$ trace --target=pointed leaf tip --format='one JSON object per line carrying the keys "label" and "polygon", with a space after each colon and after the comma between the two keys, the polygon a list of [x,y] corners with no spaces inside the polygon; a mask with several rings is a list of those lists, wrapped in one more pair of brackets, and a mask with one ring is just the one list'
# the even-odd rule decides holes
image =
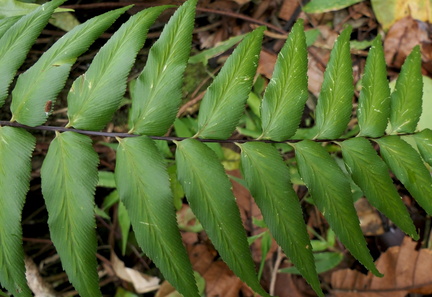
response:
{"label": "pointed leaf tip", "polygon": [[346,176],[334,160],[320,144],[309,140],[304,140],[294,145],[300,174],[310,192],[314,202],[326,219],[335,233],[355,258],[374,274],[378,276],[382,276],[375,266],[360,228],[356,211],[353,204],[351,190],[349,182]]}
{"label": "pointed leaf tip", "polygon": [[303,20],[299,19],[293,27],[284,46],[280,52],[276,63],[272,78],[266,89],[263,99],[261,109],[262,125],[263,131],[260,138],[280,141],[288,139],[294,135],[299,125],[306,101],[308,97],[308,89],[307,66],[308,64],[306,39],[304,31]]}
{"label": "pointed leaf tip", "polygon": [[179,7],[166,25],[161,35],[150,50],[146,65],[136,81],[134,88],[130,113],[130,129],[129,133],[139,134],[154,135],[159,136],[165,134],[174,121],[182,98],[182,90],[183,76],[190,54],[192,38],[192,34],[194,26],[196,0],[189,0]]}
{"label": "pointed leaf tip", "polygon": [[396,189],[388,173],[388,167],[378,155],[371,145],[369,141],[361,137],[357,137],[342,142],[341,145],[343,157],[347,169],[351,175],[354,181],[361,189],[370,203],[397,225],[403,231],[417,241],[419,236],[407,210]]}
{"label": "pointed leaf tip", "polygon": [[231,135],[239,121],[241,116],[244,111],[245,104],[251,89],[258,64],[263,34],[265,27],[260,27],[249,33],[237,47],[228,59],[222,69],[213,82],[208,88],[201,103],[198,120],[198,130],[196,137],[204,138],[225,139]]}
{"label": "pointed leaf tip", "polygon": [[361,81],[362,85],[357,112],[360,131],[359,136],[379,137],[383,135],[387,126],[390,113],[390,90],[387,78],[387,70],[385,61],[384,52],[380,36],[377,36],[373,42],[367,58],[364,74]]}
{"label": "pointed leaf tip", "polygon": [[1,71],[0,78],[0,107],[4,104],[5,100],[8,95],[8,89],[18,69],[24,61],[31,46],[37,37],[48,22],[55,8],[64,2],[64,0],[59,0],[57,1],[52,1],[44,4],[30,13],[22,17],[5,32],[0,38],[0,67]]}
{"label": "pointed leaf tip", "polygon": [[50,114],[53,108],[58,94],[64,86],[68,75],[72,66],[75,62],[78,56],[85,52],[92,43],[123,13],[131,6],[113,10],[95,17],[77,26],[67,33],[46,51],[33,66],[19,76],[15,87],[12,93],[12,101],[11,110],[13,114],[13,118],[20,123],[30,126],[37,126],[43,124]]}
{"label": "pointed leaf tip", "polygon": [[56,133],[56,137],[51,143],[41,169],[42,190],[48,213],[48,223],[52,240],[60,257],[63,267],[68,275],[69,279],[82,297],[93,297],[102,296],[100,291],[96,257],[97,242],[96,238],[94,210],[94,194],[98,178],[97,166],[99,162],[98,154],[93,150],[91,139],[87,136],[70,131],[62,133]]}
{"label": "pointed leaf tip", "polygon": [[400,138],[399,136],[394,135],[373,140],[379,144],[381,156],[395,175],[402,183],[418,203],[428,214],[432,214],[432,205],[430,202],[432,195],[432,178],[430,173],[424,164],[418,152],[409,144]]}
{"label": "pointed leaf tip", "polygon": [[273,235],[275,239],[303,276],[319,296],[324,296],[320,284],[316,270],[310,242],[298,197],[291,186],[289,170],[275,147],[267,143],[250,142],[241,145],[241,168],[250,191],[261,211],[265,222]]}
{"label": "pointed leaf tip", "polygon": [[349,44],[352,27],[348,26],[340,35],[337,39],[331,52],[330,59],[324,74],[324,80],[321,89],[316,109],[316,124],[319,131],[316,138],[321,139],[335,139],[341,136],[347,127],[351,115],[352,107],[352,100],[354,93],[352,63]]}
{"label": "pointed leaf tip", "polygon": [[119,195],[127,210],[138,242],[143,251],[153,260],[167,280],[184,296],[198,297],[198,292],[193,275],[192,268],[185,249],[182,243],[176,220],[172,194],[164,158],[158,150],[153,140],[145,136],[129,138],[121,140],[118,148],[115,174],[116,182]]}
{"label": "pointed leaf tip", "polygon": [[160,14],[168,6],[156,6],[144,10],[134,15],[118,29],[97,54],[85,74],[76,79],[73,84],[68,95],[68,114],[69,122],[66,127],[73,127],[78,129],[93,130],[100,130],[111,120],[112,116],[119,106],[126,88],[127,77],[135,61],[136,56],[146,40],[147,34],[149,28]]}
{"label": "pointed leaf tip", "polygon": [[391,110],[390,114],[391,134],[402,133],[412,133],[416,130],[422,111],[423,81],[421,71],[421,54],[420,47],[418,44],[412,51],[406,59],[403,65],[399,76],[397,79],[395,89],[391,95]]}
{"label": "pointed leaf tip", "polygon": [[255,266],[252,259],[237,204],[231,189],[231,184],[222,166],[213,150],[201,142],[194,139],[187,139],[177,143],[176,157],[177,163],[177,174],[186,194],[190,207],[204,228],[212,242],[220,254],[222,258],[237,276],[261,296],[269,296],[261,286],[255,272]]}

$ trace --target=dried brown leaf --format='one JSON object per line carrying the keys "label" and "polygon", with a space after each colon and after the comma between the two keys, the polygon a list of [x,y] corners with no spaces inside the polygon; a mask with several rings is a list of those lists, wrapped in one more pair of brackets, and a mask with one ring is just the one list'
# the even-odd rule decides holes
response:
{"label": "dried brown leaf", "polygon": [[355,202],[355,206],[360,222],[360,226],[364,235],[367,236],[374,236],[383,234],[384,230],[382,226],[382,221],[376,210],[370,205],[366,198],[361,198]]}
{"label": "dried brown leaf", "polygon": [[384,44],[385,57],[387,65],[398,68],[400,68],[408,55],[416,45],[421,44],[422,46],[422,61],[426,60],[430,62],[432,55],[431,53],[423,50],[423,47],[426,47],[431,44],[429,37],[428,28],[428,24],[415,20],[409,16],[400,20],[393,25],[388,32],[385,39]]}
{"label": "dried brown leaf", "polygon": [[279,12],[278,17],[286,21],[289,21],[294,14],[297,9],[299,5],[299,1],[297,0],[284,0]]}
{"label": "dried brown leaf", "polygon": [[427,249],[416,250],[417,243],[413,241],[409,237],[405,237],[402,245],[389,248],[386,252],[382,254],[376,263],[377,269],[384,273],[384,277],[380,278],[373,275],[369,272],[366,276],[360,272],[348,269],[340,270],[333,273],[331,283],[333,288],[332,293],[337,297],[403,297],[409,293],[432,294],[432,275],[429,270],[432,264],[432,251]]}
{"label": "dried brown leaf", "polygon": [[122,261],[116,256],[113,251],[111,254],[111,260],[113,268],[116,274],[119,278],[128,282],[132,283],[136,292],[140,293],[144,293],[153,291],[159,289],[159,283],[160,279],[159,278],[146,275],[137,270],[130,268],[126,267],[123,261]]}
{"label": "dried brown leaf", "polygon": [[270,79],[272,76],[277,57],[277,55],[273,53],[272,53],[262,50],[260,56],[258,67],[257,69],[257,73],[264,75],[266,78]]}

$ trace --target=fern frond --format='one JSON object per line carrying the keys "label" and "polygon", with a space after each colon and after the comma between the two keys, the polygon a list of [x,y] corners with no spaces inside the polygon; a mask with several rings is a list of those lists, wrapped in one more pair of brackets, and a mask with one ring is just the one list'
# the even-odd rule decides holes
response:
{"label": "fern frond", "polygon": [[347,140],[340,143],[342,150],[343,158],[347,169],[350,173],[354,181],[361,189],[370,203],[391,220],[402,230],[407,234],[418,241],[419,236],[406,208],[397,191],[393,184],[393,182],[388,174],[388,168],[382,159],[378,156],[376,152],[372,147],[369,141],[361,137],[357,137],[352,139]]}
{"label": "fern frond", "polygon": [[24,297],[28,297],[32,296],[25,277],[24,254],[22,245],[21,214],[27,192],[29,188],[31,164],[31,155],[34,148],[36,140],[32,135],[23,129],[10,127],[0,127],[0,210],[0,283],[10,292],[15,296]]}
{"label": "fern frond", "polygon": [[94,59],[87,72],[74,81],[68,96],[68,114],[69,122],[66,127],[74,127],[79,129],[94,130],[100,130],[110,121],[113,114],[119,107],[123,95],[126,90],[126,82],[127,76],[135,61],[136,56],[143,45],[149,28],[160,14],[168,6],[160,6],[146,9],[133,16],[117,30],[107,43],[103,46]]}
{"label": "fern frond", "polygon": [[421,154],[421,155],[425,162],[432,166],[432,132],[430,129],[426,129],[421,132],[414,135],[414,139],[415,139],[417,146]]}
{"label": "fern frond", "polygon": [[406,59],[403,65],[399,76],[396,82],[395,89],[391,95],[391,109],[390,118],[391,132],[388,134],[403,133],[412,133],[415,131],[422,112],[422,97],[423,81],[421,73],[421,58],[420,47],[416,46]]}
{"label": "fern frond", "polygon": [[378,35],[373,42],[368,54],[364,74],[362,78],[362,87],[358,101],[358,108],[357,110],[358,122],[360,130],[359,136],[378,137],[383,135],[387,126],[390,113],[390,90],[387,78],[387,73],[383,48],[380,37]]}
{"label": "fern frond", "polygon": [[48,152],[41,168],[42,190],[49,216],[48,223],[52,240],[70,280],[81,296],[90,297],[102,296],[99,289],[96,256],[96,250],[97,244],[96,239],[94,210],[94,194],[98,176],[97,167],[99,160],[97,153],[93,150],[91,139],[87,136],[72,132],[57,133],[56,138],[51,142]]}
{"label": "fern frond", "polygon": [[393,135],[373,140],[379,144],[381,156],[395,175],[402,183],[419,204],[428,214],[432,214],[432,205],[430,202],[432,195],[432,178],[429,170],[425,167],[423,162],[417,151],[413,147],[398,136]]}
{"label": "fern frond", "polygon": [[231,185],[225,172],[215,153],[211,149],[201,142],[194,139],[187,139],[180,142],[176,142],[177,146],[176,155],[178,177],[183,187],[191,209],[202,224],[213,244],[219,252],[222,258],[237,276],[239,277],[256,292],[263,296],[269,296],[260,285],[256,275],[254,265],[248,245],[244,228],[243,228],[238,207],[235,202],[235,199],[231,190]]}
{"label": "fern frond", "polygon": [[6,18],[0,20],[0,38],[3,36],[6,31],[18,21],[21,17],[22,16],[15,16]]}
{"label": "fern frond", "polygon": [[119,195],[127,209],[138,242],[142,249],[156,264],[169,282],[173,285],[185,296],[198,297],[198,290],[196,286],[191,265],[181,239],[176,220],[173,200],[168,173],[162,156],[153,141],[144,136],[119,140],[119,146],[117,150],[117,158],[115,176]]}
{"label": "fern frond", "polygon": [[[138,243],[180,293],[186,296],[199,296],[192,269],[178,229],[170,180],[176,173],[192,209],[223,259],[233,271],[258,294],[269,296],[260,285],[230,182],[218,157],[222,152],[220,142],[237,143],[241,150],[242,168],[247,185],[255,199],[273,236],[318,295],[323,296],[316,271],[310,242],[297,197],[290,182],[290,171],[275,146],[266,142],[281,141],[280,147],[293,147],[300,175],[316,205],[347,249],[368,269],[376,275],[380,275],[367,248],[353,204],[349,178],[320,142],[335,142],[341,147],[342,159],[352,178],[373,205],[413,238],[419,237],[404,205],[388,173],[388,167],[424,209],[431,215],[432,178],[422,159],[432,166],[432,130],[416,131],[422,105],[421,55],[419,47],[414,48],[404,64],[394,92],[390,95],[383,50],[379,38],[374,40],[367,61],[358,108],[359,134],[341,141],[352,113],[353,76],[349,44],[351,28],[345,29],[335,43],[326,71],[316,110],[316,126],[305,133],[298,129],[307,96],[307,46],[302,20],[296,23],[285,45],[279,54],[273,77],[266,89],[260,112],[258,96],[251,94],[265,28],[261,27],[245,36],[208,89],[201,103],[198,119],[175,119],[181,99],[182,76],[189,58],[197,0],[188,0],[174,14],[150,52],[146,66],[131,88],[132,105],[129,119],[130,129],[128,133],[95,132],[106,125],[118,107],[125,91],[127,76],[146,38],[148,29],[167,6],[149,8],[131,17],[109,40],[96,56],[89,69],[74,82],[68,97],[68,123],[66,127],[41,127],[56,132],[41,170],[43,192],[48,212],[51,237],[71,282],[82,296],[102,296],[98,284],[94,206],[94,192],[98,177],[111,176],[114,190],[110,204],[120,201],[119,214],[129,217],[122,229],[127,232],[133,226]],[[74,62],[105,29],[129,6],[98,16],[77,27],[58,41],[29,69],[20,76],[12,93],[12,121],[0,123],[17,127],[0,127],[0,250],[0,283],[14,295],[26,297],[32,296],[25,281],[20,227],[21,211],[29,182],[30,158],[35,142],[34,137],[18,127],[38,126],[46,120]],[[0,107],[8,95],[8,88],[31,45],[55,9],[64,0],[55,0],[26,15],[0,20]],[[98,157],[89,138],[83,134],[119,137],[114,185],[113,173],[97,173]],[[248,98],[252,110],[256,139],[229,139],[243,113]],[[167,171],[164,158],[172,158],[171,146],[159,140],[176,140],[176,164]],[[177,135],[190,138],[161,137],[174,122]],[[421,154],[401,138],[412,133]],[[379,144],[380,156],[371,145],[370,140]],[[231,45],[242,37],[235,37],[221,47]],[[390,119],[388,133],[396,135],[383,136]],[[288,140],[295,135],[304,140]],[[177,179],[173,179],[173,188],[178,186]],[[125,236],[122,243],[123,251],[127,240]],[[179,189],[177,196],[184,196]]]}
{"label": "fern frond", "polygon": [[340,35],[336,41],[331,53],[330,59],[324,74],[324,79],[316,108],[316,124],[318,128],[318,135],[314,138],[321,139],[335,139],[341,136],[346,129],[351,116],[352,108],[352,100],[354,92],[352,65],[349,41],[352,28],[348,26]]}
{"label": "fern frond", "polygon": [[[17,83],[12,93],[12,99],[11,110],[13,115],[11,121],[16,121],[29,126],[37,126],[43,124],[49,115],[55,103],[56,97],[65,84],[71,68],[78,56],[85,52],[88,48],[120,15],[126,11],[129,7],[114,10],[93,18],[78,26],[66,34],[60,39],[47,51],[46,51],[36,63],[24,73],[19,76]],[[52,102],[49,109],[45,108],[47,102]]]}
{"label": "fern frond", "polygon": [[307,66],[308,65],[306,39],[302,20],[299,20],[293,27],[289,36],[284,46],[280,52],[277,60],[272,78],[266,89],[263,99],[261,109],[262,127],[263,131],[260,138],[278,141],[286,140],[294,135],[299,125],[306,101],[308,98],[308,89]]}
{"label": "fern frond", "polygon": [[5,100],[8,94],[8,88],[13,79],[17,70],[23,62],[31,46],[42,30],[46,25],[55,8],[62,4],[66,0],[54,0],[41,6],[29,14],[21,18],[6,31],[0,39],[0,107],[3,106]]}
{"label": "fern frond", "polygon": [[260,27],[247,35],[234,51],[228,59],[222,69],[213,82],[208,88],[200,106],[198,121],[198,131],[195,137],[205,138],[226,139],[232,134],[243,112],[248,95],[251,89],[259,58],[261,43],[263,37],[264,27]]}
{"label": "fern frond", "polygon": [[292,187],[289,170],[276,149],[271,144],[261,143],[246,143],[239,146],[241,149],[241,168],[251,193],[262,212],[265,221],[273,236],[289,257],[296,267],[310,284],[319,296],[324,296],[321,290],[315,267],[314,259],[312,253],[312,248],[303,218],[302,210],[297,196]]}
{"label": "fern frond", "polygon": [[133,98],[132,107],[130,111],[130,121],[131,125],[129,133],[152,135],[163,135],[174,122],[181,99],[182,94],[181,90],[183,78],[183,74],[190,54],[192,35],[194,25],[195,7],[198,0],[189,0],[182,5],[174,14],[164,29],[159,39],[151,48],[146,65],[136,82],[133,93]]}
{"label": "fern frond", "polygon": [[318,143],[308,140],[304,140],[295,144],[296,159],[299,167],[299,171],[302,178],[309,190],[313,200],[317,207],[327,220],[335,233],[352,254],[356,258],[369,270],[378,276],[382,276],[374,265],[373,261],[360,228],[358,218],[353,204],[351,190],[348,180],[340,168],[323,147]]}
{"label": "fern frond", "polygon": [[[33,12],[37,9],[41,7],[41,5],[40,4],[24,2],[25,1],[13,0],[2,0],[0,3],[0,19],[29,14]],[[60,12],[73,11],[70,9],[60,8],[56,8],[53,12]]]}

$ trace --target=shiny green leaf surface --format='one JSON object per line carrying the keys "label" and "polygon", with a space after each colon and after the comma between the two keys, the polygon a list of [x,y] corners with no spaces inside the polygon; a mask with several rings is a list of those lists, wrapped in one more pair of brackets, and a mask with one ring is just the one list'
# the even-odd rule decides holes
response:
{"label": "shiny green leaf surface", "polygon": [[21,18],[11,26],[7,30],[0,39],[0,107],[3,105],[5,100],[8,95],[8,88],[14,77],[16,72],[24,61],[31,46],[37,37],[48,22],[49,19],[55,8],[61,4],[66,0],[55,0],[41,6],[29,14]]}
{"label": "shiny green leaf surface", "polygon": [[329,223],[332,229],[341,241],[356,259],[358,259],[369,271],[378,276],[382,276],[376,268],[368,249],[360,227],[356,211],[353,203],[349,181],[340,168],[323,147],[318,143],[308,140],[304,140],[295,144],[296,158],[299,168],[300,175],[308,188],[314,202]]}
{"label": "shiny green leaf surface", "polygon": [[0,39],[4,34],[5,32],[21,18],[21,16],[16,16],[12,17],[8,17],[0,20]]}
{"label": "shiny green leaf surface", "polygon": [[424,161],[428,163],[428,164],[432,166],[432,132],[430,129],[426,129],[419,133],[414,135],[414,138],[416,142],[418,148]]}
{"label": "shiny green leaf surface", "polygon": [[263,98],[261,110],[262,126],[263,132],[261,138],[279,141],[288,139],[294,135],[299,125],[306,101],[308,98],[308,85],[307,70],[308,66],[306,41],[303,24],[303,20],[299,20],[293,27],[289,36],[284,46],[280,52],[277,60],[271,81],[267,87]]}
{"label": "shiny green leaf surface", "polygon": [[377,154],[367,139],[358,137],[340,143],[345,164],[348,171],[352,176],[353,180],[361,189],[370,203],[385,215],[407,234],[417,240],[419,236],[407,210],[388,173],[388,168],[384,162]]}
{"label": "shiny green leaf surface", "polygon": [[388,136],[383,138],[374,140],[380,145],[380,152],[382,157],[392,171],[416,200],[419,204],[428,214],[432,214],[432,205],[430,202],[432,195],[432,178],[428,169],[424,166],[423,162],[418,153],[414,148],[398,136]]}
{"label": "shiny green leaf surface", "polygon": [[331,52],[331,56],[324,74],[324,79],[316,108],[316,124],[318,128],[318,135],[314,138],[323,139],[335,139],[341,136],[345,130],[350,119],[352,108],[352,101],[354,88],[353,83],[352,64],[349,41],[352,28],[347,26],[337,39]]}
{"label": "shiny green leaf surface", "polygon": [[125,91],[127,76],[135,61],[136,56],[143,45],[149,28],[160,14],[168,6],[158,6],[143,10],[133,16],[117,30],[109,40],[101,49],[95,57],[87,72],[75,80],[68,95],[68,114],[69,122],[66,127],[73,127],[78,129],[95,130],[100,130],[110,121],[113,114],[119,107]]}
{"label": "shiny green leaf surface", "polygon": [[223,259],[237,276],[253,289],[257,293],[263,296],[269,296],[260,285],[255,272],[255,267],[251,255],[237,205],[231,189],[231,184],[214,151],[204,144],[194,139],[187,139],[177,143],[176,157],[178,177],[185,191],[190,207],[206,231],[209,237]]}
{"label": "shiny green leaf surface", "polygon": [[422,112],[422,95],[423,83],[421,71],[421,56],[420,47],[417,45],[406,59],[403,65],[399,76],[396,82],[395,89],[391,95],[391,112],[390,114],[391,134],[398,133],[411,133],[415,131]]}
{"label": "shiny green leaf surface", "polygon": [[359,99],[357,113],[360,130],[359,136],[378,137],[383,135],[387,126],[390,113],[390,91],[387,78],[387,72],[383,48],[380,36],[377,36],[373,42],[367,58],[364,74],[362,78],[362,87]]}
{"label": "shiny green leaf surface", "polygon": [[239,121],[244,109],[245,104],[252,86],[254,76],[257,68],[263,34],[265,27],[260,27],[247,35],[234,51],[228,59],[222,69],[207,90],[201,103],[199,112],[197,137],[203,138],[226,139],[231,135]]}
{"label": "shiny green leaf surface", "polygon": [[24,130],[19,128],[5,127],[0,127],[0,169],[0,262],[0,284],[8,290],[13,295],[19,297],[28,297],[32,296],[26,280],[24,262],[24,254],[22,243],[21,212],[23,208],[30,181],[31,163],[31,157],[35,144],[35,139],[31,134]]}
{"label": "shiny green leaf surface", "polygon": [[99,287],[99,280],[97,272],[96,249],[97,248],[94,211],[94,194],[98,178],[97,166],[99,162],[98,155],[93,149],[91,139],[87,136],[72,132],[56,133],[56,137],[51,143],[41,169],[42,189],[49,217],[48,223],[52,240],[61,260],[63,267],[68,275],[69,279],[81,296],[86,297],[102,296]]}
{"label": "shiny green leaf surface", "polygon": [[198,0],[189,0],[180,7],[171,18],[157,42],[151,48],[146,65],[136,82],[133,92],[134,93],[130,119],[131,125],[129,133],[152,135],[163,135],[174,122],[181,101],[182,93],[183,74],[186,67],[190,52],[195,12],[195,7]]}
{"label": "shiny green leaf surface", "polygon": [[169,282],[174,286],[185,296],[199,296],[192,270],[186,251],[182,243],[176,220],[175,212],[169,178],[163,159],[154,142],[145,136],[135,138],[119,139],[119,146],[117,152],[117,159],[115,175],[119,195],[127,210],[138,242],[143,251],[154,261]]}
{"label": "shiny green leaf surface", "polygon": [[270,144],[262,143],[245,143],[240,146],[242,151],[241,156],[241,168],[250,191],[261,211],[265,221],[273,236],[297,268],[313,288],[319,296],[324,296],[321,290],[320,285],[315,268],[311,245],[304,221],[301,207],[297,196],[292,187],[290,180],[290,176],[289,169],[283,161],[276,148]]}
{"label": "shiny green leaf surface", "polygon": [[66,34],[41,56],[37,62],[24,73],[19,76],[15,87],[12,93],[12,101],[11,110],[13,115],[12,119],[29,126],[37,126],[43,124],[51,113],[55,103],[58,94],[64,86],[72,66],[75,62],[78,56],[85,52],[88,48],[120,15],[126,11],[129,7],[114,10],[93,18],[75,28]]}

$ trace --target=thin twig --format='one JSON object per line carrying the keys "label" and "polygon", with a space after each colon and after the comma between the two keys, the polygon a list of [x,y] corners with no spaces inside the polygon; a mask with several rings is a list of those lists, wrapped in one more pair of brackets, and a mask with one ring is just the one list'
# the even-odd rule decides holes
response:
{"label": "thin twig", "polygon": [[[197,7],[196,10],[200,12],[204,12],[208,13],[221,15],[243,20],[265,26],[273,30],[282,34],[288,33],[283,29],[276,26],[270,23],[266,22],[241,14],[233,12],[219,10],[206,8]],[[103,3],[82,4],[74,5],[66,5],[61,7],[73,9],[92,9],[106,7],[112,8],[119,7],[123,7],[129,5],[133,5],[136,7],[150,7],[157,4],[156,2],[152,3],[145,3],[123,2],[105,2]]]}
{"label": "thin twig", "polygon": [[283,259],[283,256],[281,247],[278,247],[277,252],[277,257],[273,267],[270,284],[269,293],[270,295],[274,296],[275,287],[276,283],[277,276],[279,268]]}

